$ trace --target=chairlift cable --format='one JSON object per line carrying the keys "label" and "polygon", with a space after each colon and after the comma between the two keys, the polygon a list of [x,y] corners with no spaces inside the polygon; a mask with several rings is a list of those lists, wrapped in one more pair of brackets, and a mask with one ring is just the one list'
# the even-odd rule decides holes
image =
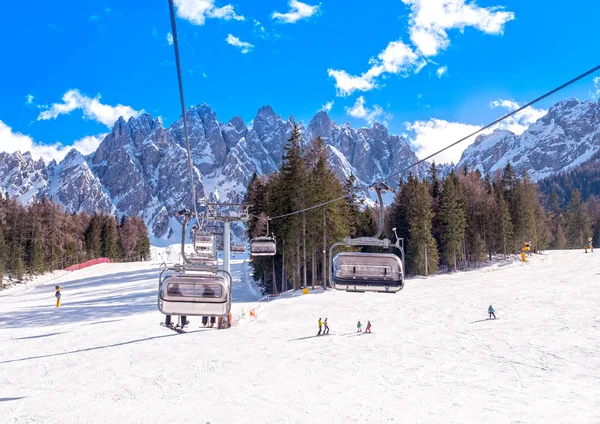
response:
{"label": "chairlift cable", "polygon": [[195,217],[198,224],[202,225],[199,218],[196,203],[196,194],[193,175],[194,174],[193,169],[191,155],[191,151],[188,132],[186,114],[183,88],[178,43],[178,39],[176,27],[176,23],[173,0],[169,0],[169,4],[173,41],[178,79],[180,97],[183,120],[187,155],[192,197],[192,201],[194,208]]}

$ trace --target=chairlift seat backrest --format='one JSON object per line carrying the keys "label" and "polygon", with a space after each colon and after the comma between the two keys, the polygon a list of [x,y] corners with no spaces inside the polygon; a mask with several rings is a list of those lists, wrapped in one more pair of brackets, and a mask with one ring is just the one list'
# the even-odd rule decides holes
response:
{"label": "chairlift seat backrest", "polygon": [[391,253],[341,252],[334,257],[333,262],[333,267],[332,282],[335,288],[341,290],[372,291],[384,291],[393,292],[401,290],[403,286],[404,274],[401,260],[395,255]]}
{"label": "chairlift seat backrest", "polygon": [[259,237],[261,238],[251,239],[250,252],[252,256],[272,256],[276,254],[276,244],[274,239],[266,237]]}
{"label": "chairlift seat backrest", "polygon": [[231,308],[230,288],[228,279],[222,275],[207,272],[189,273],[174,272],[165,274],[160,283],[159,296],[159,308],[162,313],[176,315],[223,316],[229,313]]}

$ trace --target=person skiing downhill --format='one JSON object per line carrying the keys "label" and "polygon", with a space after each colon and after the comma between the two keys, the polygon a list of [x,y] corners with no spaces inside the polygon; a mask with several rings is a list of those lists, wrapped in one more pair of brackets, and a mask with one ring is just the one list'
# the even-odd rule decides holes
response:
{"label": "person skiing downhill", "polygon": [[360,319],[357,324],[357,332],[362,332],[362,325],[360,321]]}
{"label": "person skiing downhill", "polygon": [[55,288],[55,292],[56,290],[55,296],[57,300],[56,305],[56,307],[60,307],[61,291],[62,287],[60,285],[56,285]]}
{"label": "person skiing downhill", "polygon": [[326,317],[323,323],[324,327],[323,335],[328,334],[329,334],[329,328],[327,323],[327,319]]}
{"label": "person skiing downhill", "polygon": [[365,332],[366,333],[371,333],[371,325],[370,321],[367,322],[367,326]]}
{"label": "person skiing downhill", "polygon": [[491,304],[488,309],[489,319],[493,318],[492,317],[493,315],[494,319],[496,319],[495,312],[492,306]]}
{"label": "person skiing downhill", "polygon": [[589,247],[584,246],[585,252],[586,253],[588,253],[588,248],[593,254],[593,239],[592,237],[588,237],[588,243]]}
{"label": "person skiing downhill", "polygon": [[323,323],[322,319],[320,318],[319,317],[318,324],[319,330],[317,336],[320,336],[321,334]]}

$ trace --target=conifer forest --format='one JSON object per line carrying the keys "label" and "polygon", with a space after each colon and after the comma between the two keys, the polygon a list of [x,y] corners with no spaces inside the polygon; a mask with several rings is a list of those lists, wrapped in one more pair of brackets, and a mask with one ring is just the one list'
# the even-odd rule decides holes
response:
{"label": "conifer forest", "polygon": [[21,280],[27,275],[34,275],[68,267],[92,259],[103,257],[113,260],[133,261],[147,259],[150,255],[150,244],[146,226],[142,218],[124,216],[120,219],[110,215],[89,215],[85,213],[69,213],[50,199],[34,200],[28,207],[24,206],[14,198],[0,195],[0,278],[8,277],[12,279]]}

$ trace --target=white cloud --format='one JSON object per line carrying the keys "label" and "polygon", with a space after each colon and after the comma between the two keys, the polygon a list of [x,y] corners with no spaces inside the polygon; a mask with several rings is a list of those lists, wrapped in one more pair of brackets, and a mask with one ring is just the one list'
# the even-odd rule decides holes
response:
{"label": "white cloud", "polygon": [[366,72],[359,76],[355,76],[349,75],[346,71],[329,69],[328,74],[335,79],[338,96],[345,96],[350,95],[355,91],[368,91],[372,89],[376,86],[376,79],[385,73],[400,74],[406,78],[411,72],[418,73],[425,66],[426,62],[422,59],[408,46],[401,41],[395,41],[388,44],[388,46],[375,58],[370,59],[371,68]]}
{"label": "white cloud", "polygon": [[411,8],[409,23],[409,32],[413,43],[424,56],[434,56],[449,46],[450,42],[447,30],[456,29],[462,31],[467,27],[473,27],[487,34],[503,34],[504,26],[507,22],[514,20],[515,16],[513,12],[503,10],[499,7],[478,7],[474,1],[468,3],[464,0],[401,0]]}
{"label": "white cloud", "polygon": [[[529,126],[545,115],[548,111],[544,109],[539,109],[530,106],[522,111],[508,118],[497,125],[497,128],[508,130],[518,135],[522,134]],[[495,108],[504,108],[513,111],[518,109],[522,106],[512,100],[505,100],[499,99],[490,103],[490,107]]]}
{"label": "white cloud", "polygon": [[73,89],[66,92],[62,98],[62,103],[54,103],[46,110],[40,113],[37,120],[47,120],[54,119],[63,114],[68,114],[77,109],[81,109],[85,118],[99,122],[110,128],[121,115],[125,119],[137,116],[144,111],[137,111],[130,107],[119,104],[112,106],[107,105],[100,102],[100,94],[93,98],[81,94],[77,89]]}
{"label": "white cloud", "polygon": [[67,151],[74,148],[84,155],[87,155],[96,151],[98,147],[107,134],[106,133],[93,136],[87,136],[75,141],[72,146],[64,146]]}
{"label": "white cloud", "polygon": [[334,104],[334,100],[327,102],[326,103],[326,104],[322,106],[321,110],[323,111],[330,112],[332,109]]}
{"label": "white cloud", "polygon": [[291,10],[287,13],[273,12],[271,16],[272,19],[279,20],[280,22],[293,24],[300,20],[309,18],[318,12],[320,5],[314,5],[314,6],[295,0],[290,0],[288,4],[289,4]]}
{"label": "white cloud", "polygon": [[218,19],[243,21],[246,17],[236,14],[232,4],[221,7],[217,7],[215,4],[215,0],[174,0],[175,5],[177,8],[177,14],[180,18],[185,19],[197,25],[204,25],[206,18],[214,18]]}
{"label": "white cloud", "polygon": [[29,93],[26,97],[27,100],[26,101],[27,104],[34,104],[33,102],[34,96],[30,94]]}
{"label": "white cloud", "polygon": [[21,153],[30,152],[34,159],[43,158],[46,163],[54,159],[58,161],[62,160],[71,149],[75,148],[84,155],[94,152],[106,134],[85,137],[74,142],[73,145],[65,145],[61,143],[49,144],[39,143],[33,140],[30,136],[15,132],[6,124],[0,120],[0,150],[10,153],[20,151]]}
{"label": "white cloud", "polygon": [[590,91],[590,97],[594,100],[600,99],[600,77],[595,77],[593,80],[594,86],[594,90],[592,91]]}
{"label": "white cloud", "polygon": [[[418,157],[423,158],[455,142],[469,134],[479,130],[481,126],[443,120],[434,118],[427,121],[417,121],[413,123],[405,123],[406,128],[410,132],[409,137]],[[518,135],[522,133],[532,124],[547,113],[547,110],[529,107],[500,123],[478,134],[488,134],[497,129],[508,130]],[[441,163],[458,162],[464,150],[475,141],[476,136],[468,139],[436,156],[435,161]],[[496,100],[490,103],[491,108],[503,108],[513,111],[521,107],[517,102],[510,100]]]}
{"label": "white cloud", "polygon": [[[432,118],[427,121],[417,121],[413,123],[405,123],[406,128],[410,133],[409,138],[416,153],[419,158],[424,158],[437,151],[469,134],[479,129],[480,126],[454,122],[450,122],[440,119]],[[441,153],[434,158],[437,163],[447,163],[454,162],[455,164],[459,161],[463,151],[471,144],[475,141],[475,136]]]}
{"label": "white cloud", "polygon": [[329,76],[334,78],[336,82],[336,89],[338,96],[346,96],[351,94],[356,91],[368,91],[375,87],[375,83],[373,82],[373,78],[364,74],[360,76],[353,76],[342,70],[327,69]]}
{"label": "white cloud", "polygon": [[238,38],[232,35],[233,34],[228,34],[228,37],[226,38],[226,42],[231,45],[240,48],[242,54],[245,54],[249,52],[255,46],[251,44],[252,43],[242,41]]}
{"label": "white cloud", "polygon": [[173,35],[169,32],[166,37],[167,41],[169,45],[173,45]]}
{"label": "white cloud", "polygon": [[[384,112],[381,106],[375,104],[372,109],[365,107],[365,100],[363,96],[359,96],[352,107],[347,107],[345,108],[348,115],[352,116],[352,117],[366,120],[369,124],[373,124],[378,118],[384,115]],[[390,118],[392,117],[386,114],[385,117]],[[387,122],[383,121],[386,126]]]}
{"label": "white cloud", "polygon": [[437,69],[436,74],[438,78],[442,78],[443,76],[447,74],[448,68],[447,66],[442,66]]}
{"label": "white cloud", "polygon": [[[409,16],[409,33],[413,46],[409,46],[400,40],[391,42],[377,57],[370,60],[371,68],[359,76],[354,76],[343,70],[328,69],[329,76],[334,78],[338,96],[350,95],[356,91],[369,91],[377,86],[376,79],[385,73],[398,74],[407,77],[412,73],[417,73],[428,63],[426,58],[436,55],[449,46],[450,40],[446,30],[453,29],[458,29],[462,31],[467,27],[474,27],[483,32],[490,34],[502,34],[506,22],[514,19],[514,13],[501,10],[497,7],[487,7],[483,8],[476,5],[474,1],[467,4],[465,0],[401,0],[412,9]],[[441,72],[445,73],[448,68],[442,67],[437,71],[439,77]]]}

